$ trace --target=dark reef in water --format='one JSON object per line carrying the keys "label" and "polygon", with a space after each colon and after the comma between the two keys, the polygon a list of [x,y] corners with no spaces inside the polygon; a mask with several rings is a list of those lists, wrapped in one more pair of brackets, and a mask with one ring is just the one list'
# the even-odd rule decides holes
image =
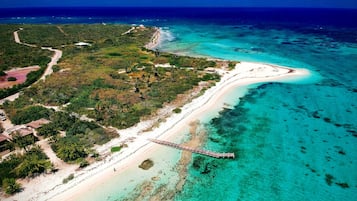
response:
{"label": "dark reef in water", "polygon": [[214,168],[217,168],[219,162],[217,160],[213,160],[209,159],[206,157],[200,156],[196,156],[193,161],[192,166],[195,170],[200,172],[200,174],[208,174],[212,172]]}
{"label": "dark reef in water", "polygon": [[345,85],[338,81],[334,79],[324,79],[315,85],[319,86],[323,86],[336,87],[345,87]]}
{"label": "dark reef in water", "polygon": [[331,174],[325,174],[325,180],[328,185],[331,186],[333,182],[334,178]]}
{"label": "dark reef in water", "polygon": [[148,159],[144,160],[139,166],[139,168],[140,168],[144,170],[147,170],[151,168],[152,166],[153,168],[154,162],[152,160]]}
{"label": "dark reef in water", "polygon": [[337,184],[336,185],[341,187],[342,188],[348,188],[350,187],[348,183],[344,182],[335,182],[335,180],[336,178],[330,174],[325,174],[325,179],[326,183],[330,186],[333,184]]}

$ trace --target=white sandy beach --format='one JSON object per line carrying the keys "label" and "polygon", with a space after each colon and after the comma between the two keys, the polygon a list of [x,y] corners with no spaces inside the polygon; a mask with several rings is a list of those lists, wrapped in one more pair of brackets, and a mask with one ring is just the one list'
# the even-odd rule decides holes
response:
{"label": "white sandy beach", "polygon": [[161,28],[155,28],[156,30],[152,37],[150,42],[144,46],[148,49],[151,49],[152,50],[156,48],[161,42],[161,38],[162,32]]}
{"label": "white sandy beach", "polygon": [[[143,132],[151,124],[150,120],[141,122],[136,126],[123,130],[119,131],[121,137],[113,140],[97,149],[101,154],[108,154],[108,157],[85,168],[76,172],[72,166],[61,170],[54,174],[48,175],[42,175],[34,179],[30,182],[24,184],[25,191],[4,200],[74,200],[82,195],[85,195],[88,189],[94,188],[96,184],[109,179],[114,175],[118,175],[128,168],[137,168],[138,163],[150,157],[151,152],[161,146],[153,143],[146,139],[150,138],[169,139],[176,135],[181,134],[183,129],[187,129],[190,123],[209,111],[222,109],[224,105],[223,97],[236,88],[245,86],[256,83],[267,82],[281,82],[288,81],[292,79],[305,78],[309,76],[310,72],[304,69],[293,69],[265,64],[257,63],[242,62],[238,64],[234,70],[228,71],[216,69],[222,76],[222,80],[213,87],[209,89],[201,96],[184,106],[180,114],[173,114],[157,128],[148,132]],[[120,144],[124,142],[129,146],[120,152],[110,155],[110,147]],[[66,184],[62,184],[62,180],[73,172],[76,178]],[[112,171],[114,167],[117,171]]]}

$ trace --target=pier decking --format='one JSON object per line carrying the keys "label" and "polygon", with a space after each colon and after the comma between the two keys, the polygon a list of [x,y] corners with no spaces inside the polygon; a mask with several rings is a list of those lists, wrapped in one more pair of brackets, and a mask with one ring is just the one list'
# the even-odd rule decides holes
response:
{"label": "pier decking", "polygon": [[149,139],[149,140],[158,144],[169,146],[174,148],[182,150],[189,151],[193,153],[196,153],[212,157],[217,158],[235,158],[235,154],[233,153],[219,153],[206,150],[192,148],[190,147],[184,146],[174,143],[166,141],[154,139]]}

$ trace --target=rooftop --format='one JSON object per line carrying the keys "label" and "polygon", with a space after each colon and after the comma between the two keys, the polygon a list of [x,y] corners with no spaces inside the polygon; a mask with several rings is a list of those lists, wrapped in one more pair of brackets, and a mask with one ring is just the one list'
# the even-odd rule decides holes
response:
{"label": "rooftop", "polygon": [[7,141],[10,139],[6,136],[2,134],[0,134],[0,142]]}
{"label": "rooftop", "polygon": [[44,118],[40,119],[35,121],[33,121],[27,124],[27,126],[35,129],[39,128],[46,124],[50,123],[50,121],[46,119],[42,119]]}

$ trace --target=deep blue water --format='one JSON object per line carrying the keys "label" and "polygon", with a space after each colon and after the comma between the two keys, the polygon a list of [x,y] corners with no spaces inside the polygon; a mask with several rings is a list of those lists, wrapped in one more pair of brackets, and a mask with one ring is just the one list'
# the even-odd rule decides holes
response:
{"label": "deep blue water", "polygon": [[144,8],[112,8],[100,9],[77,8],[75,9],[50,9],[0,10],[0,23],[131,23],[160,26],[164,31],[164,41],[160,48],[165,51],[214,57],[225,59],[264,62],[288,66],[307,68],[319,74],[320,78],[306,83],[269,83],[251,86],[247,94],[237,101],[234,109],[221,111],[220,116],[204,123],[209,135],[204,148],[229,152],[235,152],[238,157],[234,160],[218,160],[196,155],[189,169],[189,176],[182,192],[176,193],[175,200],[333,200],[357,200],[357,80],[357,10],[341,9],[313,9],[209,8],[154,9]]}
{"label": "deep blue water", "polygon": [[[262,25],[277,24],[275,23],[296,26],[297,24],[330,25],[352,27],[356,27],[357,10],[353,9],[328,9],[276,8],[80,8],[77,7],[73,8],[0,8],[0,17],[4,22],[21,23],[25,22],[40,23],[44,22],[53,23],[99,23],[103,21],[110,22],[121,20],[128,22],[133,22],[144,19],[155,20],[165,20],[169,21],[178,20],[186,20],[205,23],[214,23],[233,24],[252,23]],[[47,19],[43,21],[38,21],[41,17]],[[66,21],[65,17],[71,17],[71,20]],[[13,21],[8,21],[7,18],[13,18]],[[36,19],[28,19],[32,17],[36,17]],[[25,21],[23,17],[27,17]],[[19,17],[18,21],[15,20]]]}

